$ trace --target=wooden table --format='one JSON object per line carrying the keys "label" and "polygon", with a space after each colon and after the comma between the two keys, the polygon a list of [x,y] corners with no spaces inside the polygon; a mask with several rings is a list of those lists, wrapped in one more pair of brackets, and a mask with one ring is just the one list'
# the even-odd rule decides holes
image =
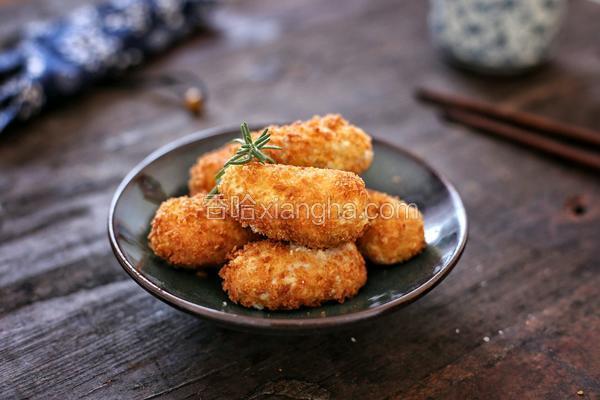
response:
{"label": "wooden table", "polygon": [[[196,37],[140,71],[146,73],[171,70],[195,70],[207,81],[211,97],[205,115],[198,119],[144,91],[103,87],[0,137],[0,398],[156,398],[347,399],[351,398],[446,399],[545,399],[600,398],[600,184],[592,173],[440,121],[431,110],[413,101],[414,86],[424,84],[486,99],[586,126],[600,129],[600,6],[584,0],[573,1],[551,65],[534,74],[517,79],[492,80],[464,74],[445,66],[427,40],[426,2],[419,0],[373,1],[261,0],[226,3],[215,17],[219,33]],[[464,198],[470,220],[470,240],[461,262],[445,282],[422,300],[386,318],[346,332],[311,337],[265,337],[226,330],[173,309],[148,295],[121,270],[109,247],[106,232],[107,209],[115,187],[129,169],[155,148],[201,128],[248,121],[297,119],[337,111],[375,135],[407,147],[452,178]],[[0,25],[5,33],[34,17],[56,15],[80,1],[9,0],[0,11]]]}

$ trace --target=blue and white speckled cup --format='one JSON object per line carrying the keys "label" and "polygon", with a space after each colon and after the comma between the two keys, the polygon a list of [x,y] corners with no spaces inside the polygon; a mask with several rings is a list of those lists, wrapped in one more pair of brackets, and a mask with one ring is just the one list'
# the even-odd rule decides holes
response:
{"label": "blue and white speckled cup", "polygon": [[544,62],[547,58],[552,41],[559,30],[566,7],[566,0],[430,0],[431,8],[429,18],[430,29],[435,43],[451,59],[466,67],[482,72],[497,74],[513,74],[528,70]]}

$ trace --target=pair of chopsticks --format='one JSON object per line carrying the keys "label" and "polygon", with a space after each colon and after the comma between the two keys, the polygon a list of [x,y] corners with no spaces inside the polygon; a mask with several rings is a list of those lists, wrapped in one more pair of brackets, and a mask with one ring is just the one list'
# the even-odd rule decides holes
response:
{"label": "pair of chopsticks", "polygon": [[425,88],[419,88],[416,93],[418,99],[442,107],[444,116],[447,120],[464,125],[485,133],[491,134],[533,149],[600,171],[600,132],[588,128],[580,127],[521,111],[504,108],[482,101],[440,92]]}

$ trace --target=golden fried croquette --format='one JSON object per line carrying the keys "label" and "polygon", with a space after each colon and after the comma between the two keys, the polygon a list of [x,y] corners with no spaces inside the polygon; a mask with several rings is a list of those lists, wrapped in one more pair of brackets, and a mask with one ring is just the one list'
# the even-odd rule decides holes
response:
{"label": "golden fried croquette", "polygon": [[361,254],[376,264],[393,264],[405,261],[420,253],[426,246],[424,235],[424,224],[422,215],[414,206],[410,206],[396,197],[369,189],[369,202],[368,211],[370,223],[362,236],[358,239],[357,244]]}
{"label": "golden fried croquette", "polygon": [[[265,154],[271,156],[276,162],[281,164],[343,170],[358,173],[365,171],[371,164],[373,156],[371,138],[361,129],[353,125],[337,114],[328,114],[323,117],[315,116],[306,122],[298,121],[291,124],[282,126],[272,125],[268,127],[271,136],[270,145],[281,146],[282,150],[265,150]],[[217,150],[206,154],[200,157],[190,171],[189,189],[191,194],[210,191],[215,185],[214,175],[235,152],[240,145],[228,144]],[[256,132],[252,135],[256,137],[261,132]]]}
{"label": "golden fried croquette", "polygon": [[354,241],[360,236],[368,222],[366,211],[368,196],[363,180],[357,174],[338,170],[271,164],[250,163],[245,165],[233,165],[226,169],[219,185],[219,190],[230,205],[231,216],[245,226],[250,226],[254,232],[264,235],[271,239],[289,241],[314,248],[323,248],[334,247],[349,241]]}
{"label": "golden fried croquette", "polygon": [[224,264],[228,253],[238,247],[242,246],[254,238],[254,234],[249,230],[244,228],[225,213],[221,205],[216,200],[210,200],[214,203],[205,203],[205,195],[199,195],[192,197],[184,196],[170,199],[162,203],[157,211],[151,224],[151,230],[148,237],[150,247],[156,255],[177,266],[188,268],[196,268]]}
{"label": "golden fried croquette", "polygon": [[297,309],[302,306],[316,307],[324,302],[334,300],[342,303],[348,298],[353,297],[366,282],[367,272],[364,260],[353,242],[348,242],[334,248],[318,250],[287,243],[265,240],[247,244],[233,254],[231,260],[220,270],[219,274],[223,280],[222,285],[231,300],[244,306],[260,309],[281,310]]}
{"label": "golden fried croquette", "polygon": [[322,117],[316,116],[307,121],[297,121],[289,125],[277,126],[273,125],[268,127],[271,138],[270,144],[281,146],[282,150],[272,150],[268,153],[276,162],[289,165],[334,169],[352,172],[359,174],[367,169],[371,164],[373,157],[371,138],[360,128],[351,124],[338,114],[328,114]]}

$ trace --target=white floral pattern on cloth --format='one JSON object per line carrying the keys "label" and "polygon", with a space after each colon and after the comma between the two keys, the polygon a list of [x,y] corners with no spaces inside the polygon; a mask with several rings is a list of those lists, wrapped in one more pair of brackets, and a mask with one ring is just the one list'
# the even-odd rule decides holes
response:
{"label": "white floral pattern on cloth", "polygon": [[141,63],[149,56],[157,53],[194,30],[205,25],[208,12],[216,4],[215,0],[114,0],[95,6],[87,6],[77,9],[67,16],[54,21],[32,23],[26,27],[19,42],[12,48],[0,52],[0,133],[15,120],[25,120],[38,113],[48,104],[63,97],[78,93],[96,81]]}
{"label": "white floral pattern on cloth", "polygon": [[429,17],[429,23],[434,41],[447,54],[464,64],[489,70],[508,71],[533,67],[545,59],[551,42],[558,30],[566,5],[566,0],[430,0],[431,11]]}

